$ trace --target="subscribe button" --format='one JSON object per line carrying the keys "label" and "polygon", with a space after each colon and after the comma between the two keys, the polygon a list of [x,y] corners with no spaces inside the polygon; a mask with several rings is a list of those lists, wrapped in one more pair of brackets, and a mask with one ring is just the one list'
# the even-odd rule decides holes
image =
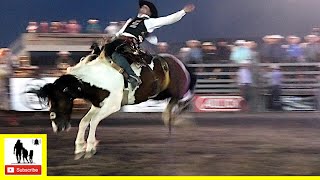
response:
{"label": "subscribe button", "polygon": [[5,175],[41,175],[41,165],[6,165],[5,168]]}

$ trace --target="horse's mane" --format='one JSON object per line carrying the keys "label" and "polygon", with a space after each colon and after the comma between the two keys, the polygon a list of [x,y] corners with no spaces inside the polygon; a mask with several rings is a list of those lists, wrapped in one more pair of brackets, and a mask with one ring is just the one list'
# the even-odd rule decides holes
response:
{"label": "horse's mane", "polygon": [[70,74],[66,74],[64,75],[63,75],[54,82],[55,85],[59,87],[62,86],[62,87],[71,86],[75,85],[79,83],[79,80],[74,76]]}

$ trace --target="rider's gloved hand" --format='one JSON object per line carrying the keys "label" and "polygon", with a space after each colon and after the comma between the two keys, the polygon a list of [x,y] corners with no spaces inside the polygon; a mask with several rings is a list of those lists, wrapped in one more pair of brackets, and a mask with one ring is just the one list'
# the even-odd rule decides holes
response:
{"label": "rider's gloved hand", "polygon": [[193,4],[189,4],[187,5],[182,9],[187,13],[194,11],[195,7],[195,5]]}

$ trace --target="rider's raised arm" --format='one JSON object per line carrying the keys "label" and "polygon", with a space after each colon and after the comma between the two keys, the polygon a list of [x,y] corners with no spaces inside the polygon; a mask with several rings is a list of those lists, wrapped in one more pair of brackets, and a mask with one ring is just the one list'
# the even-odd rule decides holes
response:
{"label": "rider's raised arm", "polygon": [[146,29],[147,27],[148,32],[152,32],[156,29],[161,27],[165,25],[169,25],[174,23],[177,22],[182,19],[182,17],[187,13],[183,10],[181,10],[177,12],[170,15],[164,17],[154,18],[146,19],[144,23],[145,23]]}
{"label": "rider's raised arm", "polygon": [[182,19],[182,17],[186,15],[186,13],[191,12],[193,11],[195,7],[193,4],[188,4],[190,5],[187,5],[181,10],[177,12],[167,16],[163,17],[146,19],[144,22],[148,32],[153,32],[154,30],[163,26],[172,24],[176,22],[177,22]]}

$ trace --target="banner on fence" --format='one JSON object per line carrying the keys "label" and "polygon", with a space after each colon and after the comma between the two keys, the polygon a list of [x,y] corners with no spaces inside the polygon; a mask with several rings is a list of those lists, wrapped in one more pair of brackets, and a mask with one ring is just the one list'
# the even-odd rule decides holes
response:
{"label": "banner on fence", "polygon": [[316,110],[317,107],[316,102],[317,102],[315,96],[282,96],[281,98],[283,111],[284,110],[287,111],[312,111]]}
{"label": "banner on fence", "polygon": [[241,109],[241,102],[243,99],[242,97],[238,96],[196,96],[194,100],[194,107],[196,112],[223,112],[240,111]]}

